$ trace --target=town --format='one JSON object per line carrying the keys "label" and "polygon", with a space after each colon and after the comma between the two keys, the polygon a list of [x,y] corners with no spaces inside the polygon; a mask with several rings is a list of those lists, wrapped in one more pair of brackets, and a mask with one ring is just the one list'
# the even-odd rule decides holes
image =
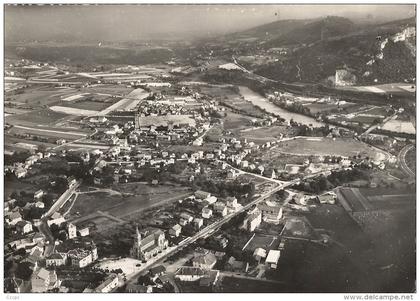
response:
{"label": "town", "polygon": [[[360,86],[346,68],[338,68],[329,77],[334,86],[317,93],[277,81],[251,71],[244,54],[225,54],[216,43],[191,48],[189,58],[174,54],[158,62],[140,64],[100,63],[77,64],[50,59],[29,58],[30,46],[22,57],[10,56],[5,58],[4,135],[4,286],[7,293],[42,292],[72,293],[239,292],[393,292],[410,291],[415,283],[415,239],[416,173],[415,84],[411,78],[400,84],[380,83]],[[398,32],[390,35],[390,43],[407,43],[415,34],[415,27],[403,22]],[[280,49],[250,49],[256,57],[277,58],[294,51],[284,46]]]}

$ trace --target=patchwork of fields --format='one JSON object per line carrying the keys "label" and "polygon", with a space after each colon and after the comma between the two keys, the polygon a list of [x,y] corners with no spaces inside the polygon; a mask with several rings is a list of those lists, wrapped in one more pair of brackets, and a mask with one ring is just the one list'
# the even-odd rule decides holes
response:
{"label": "patchwork of fields", "polygon": [[275,147],[278,152],[287,154],[307,156],[313,155],[318,156],[332,155],[339,156],[352,157],[356,155],[367,156],[376,160],[382,160],[386,158],[386,154],[384,152],[367,145],[357,140],[350,138],[310,138],[301,137],[281,142]]}

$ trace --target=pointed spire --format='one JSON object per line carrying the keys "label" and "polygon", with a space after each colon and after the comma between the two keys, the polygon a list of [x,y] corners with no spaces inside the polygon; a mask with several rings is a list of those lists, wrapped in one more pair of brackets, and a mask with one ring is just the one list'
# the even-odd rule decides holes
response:
{"label": "pointed spire", "polygon": [[141,235],[139,231],[138,225],[136,225],[136,238],[139,240],[141,240]]}

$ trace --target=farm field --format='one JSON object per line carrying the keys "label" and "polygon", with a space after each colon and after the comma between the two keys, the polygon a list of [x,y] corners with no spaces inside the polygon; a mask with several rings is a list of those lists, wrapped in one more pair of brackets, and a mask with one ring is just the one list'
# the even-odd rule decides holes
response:
{"label": "farm field", "polygon": [[133,90],[133,88],[124,86],[125,85],[104,84],[96,84],[98,85],[93,85],[86,87],[81,88],[81,93],[94,93],[103,94],[116,95],[120,96],[125,95],[129,93]]}
{"label": "farm field", "polygon": [[304,106],[308,108],[310,111],[310,112],[314,114],[319,113],[326,112],[337,109],[338,107],[337,105],[333,104],[315,103],[311,103],[307,104],[304,104]]}
{"label": "farm field", "polygon": [[314,156],[330,155],[352,157],[356,155],[367,156],[376,160],[382,160],[386,158],[386,154],[382,152],[356,140],[351,138],[294,138],[296,139],[280,142],[276,147],[277,151],[287,154],[292,154],[305,156],[316,155]]}
{"label": "farm field", "polygon": [[343,188],[339,189],[341,201],[348,204],[353,212],[358,212],[372,210],[386,210],[411,207],[415,205],[415,192],[406,189],[374,188]]}
{"label": "farm field", "polygon": [[416,85],[414,84],[400,83],[391,83],[389,84],[385,84],[369,86],[354,86],[340,87],[340,89],[356,91],[360,91],[378,93],[390,93],[403,92],[408,93],[412,95],[416,90]]}
{"label": "farm field", "polygon": [[25,143],[39,146],[42,145],[48,148],[54,147],[57,145],[51,143],[36,141],[23,139],[14,137],[6,134],[5,137],[5,147],[6,145],[9,150],[24,151],[28,150],[16,144],[19,143]]}
{"label": "farm field", "polygon": [[55,137],[56,139],[60,139],[62,138],[68,140],[73,140],[82,138],[87,136],[87,133],[82,132],[70,131],[63,131],[62,129],[46,128],[30,128],[12,127],[7,133],[14,135],[23,135],[27,134],[40,136],[45,137]]}
{"label": "farm field", "polygon": [[56,112],[72,115],[81,116],[93,116],[98,114],[100,112],[95,110],[80,109],[63,106],[53,106],[49,108]]}
{"label": "farm field", "polygon": [[27,109],[22,109],[11,107],[9,107],[5,106],[4,108],[4,112],[7,114],[15,114],[17,115],[27,113],[32,111]]}
{"label": "farm field", "polygon": [[53,104],[61,99],[61,96],[67,94],[72,91],[77,91],[72,88],[61,89],[55,88],[48,86],[32,86],[34,87],[25,88],[23,93],[18,94],[12,93],[6,96],[4,100],[19,104],[24,104],[33,107],[41,107],[46,105],[48,106]]}
{"label": "farm field", "polygon": [[10,115],[5,118],[5,123],[16,125],[28,126],[39,125],[48,125],[53,124],[70,116],[61,112],[57,112],[49,109],[40,109],[42,110],[31,111],[27,113],[16,115]]}
{"label": "farm field", "polygon": [[127,95],[126,96],[126,97],[122,99],[110,106],[104,109],[100,112],[101,115],[105,115],[117,110],[122,111],[120,110],[128,111],[133,110],[140,102],[143,99],[149,95],[149,93],[144,90],[139,88],[134,90]]}
{"label": "farm field", "polygon": [[283,135],[287,134],[288,131],[286,126],[270,126],[272,127],[251,128],[244,130],[240,131],[239,134],[242,138],[246,138],[247,140],[255,142],[256,144],[268,142],[277,140],[283,137]]}
{"label": "farm field", "polygon": [[244,129],[249,127],[253,118],[244,115],[228,112],[227,112],[225,117],[223,119],[223,128],[228,131],[232,131],[236,132],[238,130]]}
{"label": "farm field", "polygon": [[188,188],[182,187],[177,187],[166,185],[151,186],[147,184],[137,183],[129,183],[114,185],[112,190],[98,190],[98,192],[80,193],[70,212],[71,215],[85,216],[97,212],[98,210],[119,218],[123,218],[132,214],[161,203],[168,199],[183,195],[189,192]]}
{"label": "farm field", "polygon": [[257,154],[253,155],[254,159],[261,163],[265,168],[271,168],[280,170],[284,170],[286,164],[295,164],[299,165],[303,164],[306,158],[305,156],[298,155],[294,155],[286,154],[278,152],[276,148],[273,148]]}
{"label": "farm field", "polygon": [[416,130],[412,122],[408,121],[401,120],[395,119],[391,119],[382,126],[381,128],[388,131],[402,133],[412,134],[416,134]]}
{"label": "farm field", "polygon": [[61,103],[60,106],[72,108],[85,110],[100,111],[105,109],[113,104],[113,103],[118,101],[118,99],[113,98],[114,102],[102,102],[98,101],[82,100],[75,102],[73,102]]}

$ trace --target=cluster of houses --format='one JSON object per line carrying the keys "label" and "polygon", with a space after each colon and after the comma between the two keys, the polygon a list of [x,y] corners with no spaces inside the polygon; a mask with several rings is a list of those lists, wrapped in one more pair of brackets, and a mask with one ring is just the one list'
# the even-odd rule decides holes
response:
{"label": "cluster of houses", "polygon": [[24,163],[19,162],[15,162],[13,165],[5,166],[4,170],[7,172],[13,173],[17,178],[23,178],[27,175],[29,168],[33,165],[38,161],[44,158],[44,157],[47,158],[52,154],[48,153],[44,154],[42,152],[38,152],[38,153],[32,155],[27,158]]}
{"label": "cluster of houses", "polygon": [[201,287],[213,287],[217,282],[221,271],[214,269],[216,263],[226,254],[222,252],[214,252],[207,250],[201,250],[191,261],[191,266],[183,266],[178,269],[175,274],[175,278],[180,281],[189,282],[193,282],[197,281]]}
{"label": "cluster of houses", "polygon": [[192,201],[197,203],[201,211],[194,216],[192,213],[183,212],[179,214],[179,219],[177,223],[169,229],[169,234],[174,237],[178,237],[181,233],[183,228],[184,227],[190,224],[197,231],[201,229],[205,224],[207,224],[206,220],[209,220],[215,216],[222,217],[232,213],[236,212],[241,209],[242,205],[238,203],[237,199],[234,197],[227,197],[223,199],[223,200],[211,195],[212,194],[201,190],[199,190],[194,193],[194,195],[187,198],[188,201]]}

